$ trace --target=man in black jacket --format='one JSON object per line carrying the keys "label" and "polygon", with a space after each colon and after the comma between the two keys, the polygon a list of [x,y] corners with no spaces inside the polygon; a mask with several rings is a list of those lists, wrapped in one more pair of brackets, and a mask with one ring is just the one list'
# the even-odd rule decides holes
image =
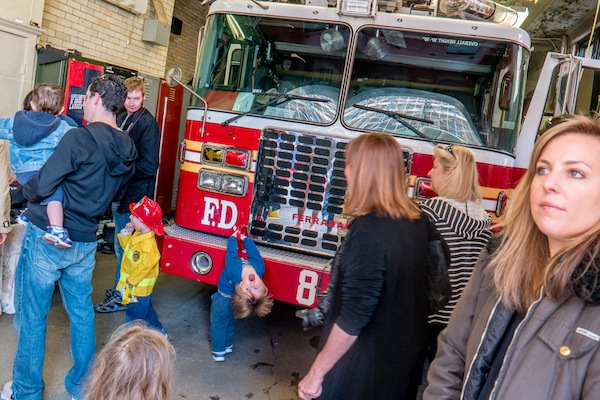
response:
{"label": "man in black jacket", "polygon": [[138,153],[135,163],[135,172],[129,183],[123,196],[119,202],[113,203],[112,208],[115,226],[115,233],[114,246],[117,259],[115,273],[115,279],[113,287],[106,290],[106,298],[94,306],[97,312],[108,313],[127,309],[121,302],[121,294],[115,290],[120,276],[120,268],[123,251],[116,237],[129,221],[130,214],[129,205],[137,202],[146,196],[152,199],[154,194],[156,175],[159,164],[159,154],[160,136],[158,124],[150,113],[143,105],[146,94],[144,81],[137,77],[130,77],[124,81],[127,91],[127,95],[124,105],[126,112],[121,113],[117,118],[117,123],[122,130],[127,133],[134,142]]}
{"label": "man in black jacket", "polygon": [[[84,117],[90,124],[67,132],[53,154],[35,177],[24,186],[23,194],[29,201],[25,214],[29,221],[25,235],[15,281],[16,329],[19,336],[14,362],[12,390],[16,399],[41,399],[44,387],[42,376],[45,350],[46,320],[55,286],[58,281],[64,306],[70,319],[71,351],[74,363],[65,379],[66,390],[77,400],[84,396],[82,384],[96,350],[91,280],[95,262],[97,224],[110,203],[121,191],[134,172],[134,161],[137,154],[133,141],[117,127],[115,114],[122,107],[127,91],[118,77],[104,75],[93,80],[87,91],[84,103]],[[54,192],[61,185],[64,192],[64,224],[71,234],[73,245],[71,249],[61,249],[42,240],[48,221],[45,209],[40,202]]]}

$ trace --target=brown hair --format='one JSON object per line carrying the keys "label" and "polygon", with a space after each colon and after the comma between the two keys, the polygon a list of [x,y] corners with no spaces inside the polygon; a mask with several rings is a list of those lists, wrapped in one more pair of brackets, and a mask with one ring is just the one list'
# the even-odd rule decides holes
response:
{"label": "brown hair", "polygon": [[254,297],[245,293],[240,285],[237,285],[231,301],[233,311],[235,318],[245,318],[254,315],[261,317],[268,315],[271,311],[274,303],[274,301],[267,288],[263,282],[262,289],[259,294]]}
{"label": "brown hair", "polygon": [[23,110],[27,111],[31,111],[32,110],[31,105],[31,101],[33,93],[33,90],[32,90],[27,93],[23,100]]}
{"label": "brown hair", "polygon": [[405,218],[414,220],[419,218],[420,212],[418,207],[407,194],[405,168],[403,151],[400,145],[391,135],[384,133],[372,133],[362,135],[352,140],[348,145],[345,153],[346,163],[350,166],[347,191],[344,206],[344,212],[351,216],[360,216],[373,213],[379,216],[389,216],[393,218]]}
{"label": "brown hair", "polygon": [[494,281],[505,306],[516,309],[523,316],[531,304],[538,299],[543,287],[547,296],[553,299],[557,299],[570,292],[573,272],[583,259],[589,259],[583,273],[587,272],[589,268],[594,267],[592,261],[599,251],[600,224],[586,232],[575,242],[551,257],[546,236],[538,229],[532,217],[530,204],[531,184],[536,173],[536,165],[544,148],[555,138],[565,134],[575,133],[587,135],[600,139],[600,121],[577,115],[550,129],[540,137],[534,147],[528,170],[519,183],[512,196],[505,216],[499,226],[504,227],[499,235],[500,244],[489,265],[494,271]]}
{"label": "brown hair", "polygon": [[461,202],[473,201],[479,203],[482,198],[477,167],[474,157],[470,150],[464,147],[456,145],[444,146],[437,144],[434,149],[434,156],[444,170],[448,172],[448,178],[444,185],[440,188],[436,188],[439,196],[449,198]]}
{"label": "brown hair", "polygon": [[43,83],[36,86],[31,93],[30,101],[35,105],[37,109],[36,111],[49,113],[57,116],[63,108],[64,96],[64,92],[57,85],[48,83]]}
{"label": "brown hair", "polygon": [[173,347],[162,333],[154,329],[149,328],[142,322],[135,321],[120,327],[114,332],[109,341],[96,357],[94,364],[87,381],[89,390],[85,397],[86,400],[165,400],[169,398],[173,370],[175,358],[175,351]]}
{"label": "brown hair", "polygon": [[146,89],[144,80],[142,78],[135,76],[127,78],[124,82],[125,86],[126,86],[127,92],[136,91],[134,90],[140,91],[145,97],[146,93]]}

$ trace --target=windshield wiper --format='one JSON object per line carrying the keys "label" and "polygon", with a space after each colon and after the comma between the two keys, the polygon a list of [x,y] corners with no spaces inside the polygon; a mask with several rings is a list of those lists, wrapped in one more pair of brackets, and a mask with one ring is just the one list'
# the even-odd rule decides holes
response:
{"label": "windshield wiper", "polygon": [[409,115],[388,110],[371,107],[358,104],[352,104],[352,107],[369,111],[383,114],[395,119],[398,122],[408,129],[415,133],[416,135],[433,143],[436,144],[436,142],[418,130],[410,124],[403,119],[408,119],[430,124],[434,124],[433,120],[426,119]]}
{"label": "windshield wiper", "polygon": [[254,113],[269,106],[274,104],[283,99],[279,105],[290,100],[304,100],[318,102],[331,102],[331,99],[327,99],[304,96],[296,95],[292,94],[278,93],[265,93],[267,92],[258,94],[256,95],[274,97],[264,104],[259,104],[245,112],[241,114],[235,116],[221,123],[221,126],[228,126],[232,122],[236,120],[249,114]]}

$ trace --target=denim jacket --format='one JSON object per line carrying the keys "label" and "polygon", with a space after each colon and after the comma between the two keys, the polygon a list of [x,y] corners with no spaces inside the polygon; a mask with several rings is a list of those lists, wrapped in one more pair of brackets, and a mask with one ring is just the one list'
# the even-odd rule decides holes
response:
{"label": "denim jacket", "polygon": [[65,133],[73,127],[64,119],[49,113],[30,111],[20,111],[12,118],[0,119],[0,139],[10,140],[9,150],[12,172],[21,173],[39,170],[53,153]]}

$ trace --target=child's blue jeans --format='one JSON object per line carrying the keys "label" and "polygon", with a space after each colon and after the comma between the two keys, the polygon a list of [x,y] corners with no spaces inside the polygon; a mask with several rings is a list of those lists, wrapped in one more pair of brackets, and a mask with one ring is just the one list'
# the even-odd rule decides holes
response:
{"label": "child's blue jeans", "polygon": [[225,354],[226,348],[232,346],[236,323],[231,304],[231,298],[224,296],[221,292],[217,291],[211,297],[212,303],[211,301],[210,323],[211,321],[210,333],[212,352],[218,354]]}
{"label": "child's blue jeans", "polygon": [[153,307],[151,302],[152,294],[148,296],[137,296],[137,303],[128,303],[126,311],[126,322],[131,322],[131,321],[140,319],[146,321],[150,327],[154,328],[160,331],[163,327],[159,320],[157,315]]}

